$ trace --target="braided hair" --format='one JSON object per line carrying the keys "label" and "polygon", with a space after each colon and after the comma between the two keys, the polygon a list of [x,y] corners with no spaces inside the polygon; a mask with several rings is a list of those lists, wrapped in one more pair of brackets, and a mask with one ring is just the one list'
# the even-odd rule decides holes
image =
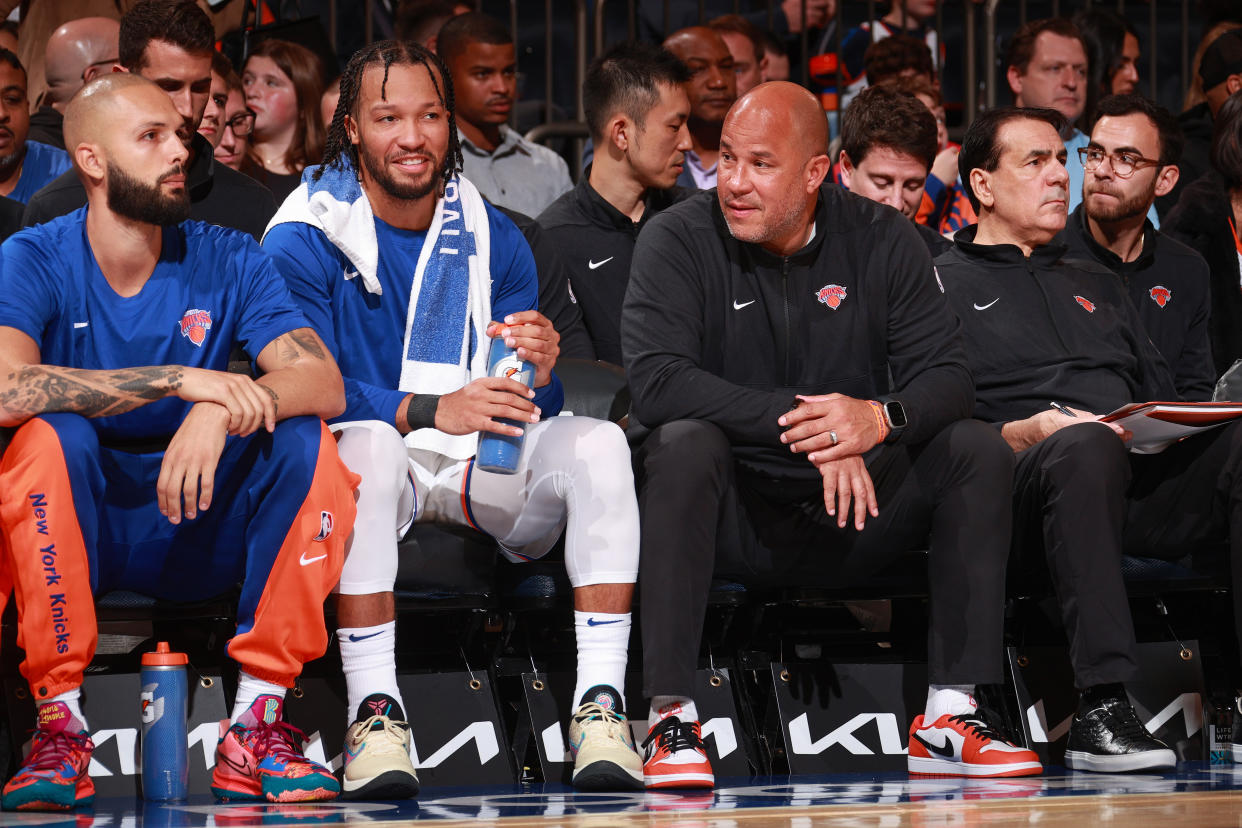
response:
{"label": "braided hair", "polygon": [[449,143],[441,174],[444,185],[461,169],[463,161],[454,112],[455,106],[451,75],[439,56],[417,43],[410,41],[383,40],[358,51],[351,57],[340,78],[340,98],[328,130],[322,165],[312,175],[317,182],[328,167],[342,169],[345,161],[352,164],[356,174],[361,174],[357,149],[350,140],[345,123],[346,118],[357,114],[363,74],[368,67],[382,65],[384,72],[381,88],[381,98],[386,100],[386,86],[391,65],[421,65],[427,68],[440,103],[447,110]]}

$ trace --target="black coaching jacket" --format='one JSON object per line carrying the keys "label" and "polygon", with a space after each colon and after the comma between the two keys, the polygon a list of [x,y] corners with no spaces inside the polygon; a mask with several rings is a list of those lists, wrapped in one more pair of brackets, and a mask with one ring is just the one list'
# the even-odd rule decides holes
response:
{"label": "black coaching jacket", "polygon": [[957,231],[954,247],[936,258],[935,265],[949,301],[960,318],[976,384],[976,418],[999,424],[1026,418],[1048,408],[1053,401],[1097,414],[1106,414],[1129,402],[1178,399],[1166,363],[1148,338],[1135,309],[1115,274],[1091,260],[1067,258],[1067,247],[1055,243],[1036,248],[1028,258],[1014,245],[975,245],[976,225]]}
{"label": "black coaching jacket", "polygon": [[798,253],[784,258],[732,238],[712,189],[698,194],[656,216],[638,237],[622,317],[622,342],[636,420],[648,428],[681,419],[701,419],[718,425],[732,442],[741,471],[776,479],[819,480],[814,465],[779,442],[778,418],[793,407],[795,394],[842,394],[865,400],[888,396],[903,403],[910,423],[899,440],[922,443],[953,421],[970,416],[974,394],[957,322],[936,285],[929,253],[910,222],[898,212],[827,183],[820,189],[814,238]]}
{"label": "black coaching jacket", "polygon": [[660,211],[693,193],[678,187],[651,191],[647,196],[645,210],[639,222],[635,222],[603,198],[589,183],[589,166],[574,189],[561,195],[541,213],[537,220],[544,233],[558,248],[567,265],[571,294],[578,305],[598,359],[621,365],[620,321],[634,247],[638,235]]}
{"label": "black coaching jacket", "polygon": [[1084,205],[1080,204],[1069,216],[1065,227],[1054,241],[1067,245],[1069,257],[1095,260],[1119,277],[1148,335],[1169,365],[1180,400],[1200,401],[1211,399],[1217,375],[1213,362],[1209,337],[1210,299],[1210,276],[1207,263],[1198,252],[1159,231],[1147,219],[1144,226],[1142,251],[1134,261],[1126,262],[1094,239],[1087,224]]}

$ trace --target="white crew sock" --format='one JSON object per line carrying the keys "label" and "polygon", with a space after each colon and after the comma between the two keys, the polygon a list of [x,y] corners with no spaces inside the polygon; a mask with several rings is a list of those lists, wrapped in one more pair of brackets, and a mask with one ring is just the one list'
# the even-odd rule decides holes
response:
{"label": "white crew sock", "polygon": [[690,697],[670,695],[652,696],[650,711],[648,717],[648,727],[649,731],[662,720],[670,716],[676,716],[683,722],[699,722],[696,704]]}
{"label": "white crew sock", "polygon": [[81,722],[83,730],[89,730],[85,717],[80,707],[81,688],[80,686],[53,697],[45,702],[41,702],[39,706],[46,704],[57,702],[64,703],[68,708],[71,714]]}
{"label": "white crew sock", "polygon": [[266,695],[275,696],[283,700],[286,693],[286,688],[250,675],[244,670],[240,670],[237,693],[231,717],[231,722],[236,722],[239,717],[248,710],[253,703],[259,696]]}
{"label": "white crew sock", "polygon": [[614,688],[623,701],[625,674],[631,625],[631,613],[622,614],[575,611],[575,630],[577,646],[577,680],[571,704],[572,710],[578,707],[586,691],[598,685],[605,685]]}
{"label": "white crew sock", "polygon": [[975,685],[929,685],[924,718],[924,723],[929,726],[943,715],[969,715],[977,711],[977,704],[973,696]]}
{"label": "white crew sock", "polygon": [[364,699],[375,693],[387,694],[397,701],[407,719],[409,714],[405,707],[398,687],[395,668],[395,620],[381,624],[367,627],[339,628],[337,632],[343,670],[346,681],[348,702],[347,715],[347,726],[356,720],[358,709]]}

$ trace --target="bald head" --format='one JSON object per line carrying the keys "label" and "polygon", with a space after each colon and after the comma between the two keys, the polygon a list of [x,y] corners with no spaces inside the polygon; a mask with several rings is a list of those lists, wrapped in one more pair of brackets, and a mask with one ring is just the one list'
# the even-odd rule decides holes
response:
{"label": "bald head", "polygon": [[89,142],[107,144],[109,134],[116,129],[130,129],[147,122],[162,126],[166,124],[175,131],[181,124],[182,120],[168,96],[153,82],[137,74],[118,72],[104,75],[86,84],[69,102],[65,109],[64,126],[65,145],[72,158],[78,145]]}
{"label": "bald head", "polygon": [[48,40],[45,52],[45,71],[48,88],[47,101],[54,107],[62,111],[69,100],[81,87],[95,75],[110,71],[110,64],[117,60],[119,24],[116,20],[100,17],[87,17],[69,21],[54,31]]}
{"label": "bald head", "polygon": [[132,73],[110,73],[89,82],[71,99],[65,111],[64,128],[66,147],[87,193],[89,211],[104,211],[128,220],[153,225],[175,224],[189,215],[190,200],[185,173],[189,135],[183,119],[166,92],[150,80]]}
{"label": "bald head", "polygon": [[812,93],[799,85],[785,81],[773,81],[761,84],[737,100],[726,117],[725,130],[729,130],[730,124],[763,125],[772,133],[767,137],[774,139],[783,138],[790,151],[795,153],[800,164],[813,157],[827,153],[829,140],[827,120],[820,103]]}
{"label": "bald head", "polygon": [[717,178],[717,198],[731,234],[740,241],[758,244],[774,254],[789,255],[800,249],[809,238],[820,188],[831,167],[827,154],[827,120],[814,95],[790,82],[775,81],[759,85],[736,102],[723,122]]}

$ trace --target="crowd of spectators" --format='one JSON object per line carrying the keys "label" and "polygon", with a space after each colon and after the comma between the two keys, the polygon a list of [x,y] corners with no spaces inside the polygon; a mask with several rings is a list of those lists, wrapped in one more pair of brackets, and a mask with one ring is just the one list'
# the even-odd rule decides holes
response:
{"label": "crowd of spectators", "polygon": [[[588,789],[712,787],[693,688],[712,576],[752,585],[848,583],[925,548],[929,588],[927,705],[910,726],[910,773],[1002,776],[1040,773],[1039,757],[998,730],[974,691],[1001,681],[1006,571],[1051,579],[1081,700],[1069,730],[1068,767],[1103,772],[1169,768],[1177,757],[1141,724],[1124,688],[1136,676],[1135,635],[1120,570],[1123,553],[1177,561],[1191,548],[1229,541],[1235,615],[1227,684],[1242,697],[1242,424],[1231,423],[1148,454],[1127,452],[1128,431],[1103,417],[1131,401],[1242,399],[1242,27],[1212,27],[1195,57],[1196,93],[1179,116],[1141,95],[1141,38],[1126,18],[1102,9],[1026,22],[1006,39],[1000,74],[1013,98],[949,135],[935,0],[891,0],[884,15],[842,35],[839,135],[829,129],[838,96],[797,86],[797,34],[829,51],[834,0],[785,0],[764,15],[676,3],[663,30],[657,3],[638,3],[640,42],[619,43],[595,58],[581,81],[588,140],[577,177],[563,154],[515,130],[522,58],[509,25],[459,0],[402,0],[389,22],[396,36],[339,57],[257,28],[237,64],[216,43],[238,21],[188,0],[137,0],[120,15],[57,17],[50,2],[22,4],[26,17],[0,33],[0,337],[0,424],[17,431],[0,465],[0,610],[14,585],[40,727],[26,764],[4,788],[4,808],[67,808],[89,800],[90,741],[79,686],[94,651],[93,593],[123,586],[182,601],[240,582],[237,700],[218,747],[216,795],[282,800],[414,796],[418,787],[395,669],[397,541],[418,521],[485,532],[513,562],[544,557],[563,533],[579,661],[569,725],[575,784]],[[281,720],[284,689],[328,641],[319,606],[335,590],[350,723],[342,778],[307,759]],[[633,403],[626,425],[558,415],[566,399],[555,365],[570,357],[624,371]],[[623,698],[635,584],[641,592],[643,696],[651,701],[645,742],[634,745]],[[512,476],[475,462],[479,433],[527,439]],[[46,570],[68,583],[75,638],[47,601]],[[192,548],[215,563],[193,590],[171,550]],[[487,342],[510,346],[521,364],[489,376]],[[48,553],[46,491],[62,559]]]}

